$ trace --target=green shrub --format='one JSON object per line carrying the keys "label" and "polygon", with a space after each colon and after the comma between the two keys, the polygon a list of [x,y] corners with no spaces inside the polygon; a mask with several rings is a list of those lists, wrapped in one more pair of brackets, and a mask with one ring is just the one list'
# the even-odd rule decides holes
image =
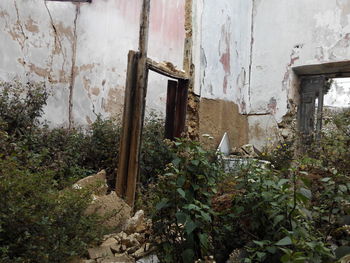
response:
{"label": "green shrub", "polygon": [[249,255],[243,262],[326,262],[333,257],[331,251],[328,247],[330,245],[324,242],[324,235],[315,225],[312,216],[312,193],[302,181],[298,169],[290,169],[290,178],[283,178],[282,172],[264,167],[254,163],[249,169],[244,172],[237,174],[235,178],[236,185],[235,187],[237,194],[233,196],[233,203],[230,216],[234,222],[232,226],[233,233],[241,233],[240,243],[243,239]]}
{"label": "green shrub", "polygon": [[141,162],[140,181],[143,186],[146,186],[147,184],[155,182],[157,175],[163,171],[166,164],[172,161],[171,160],[172,156],[168,146],[164,140],[164,120],[155,114],[151,114],[145,121],[144,129],[143,134],[141,154]]}
{"label": "green shrub", "polygon": [[8,134],[18,137],[26,134],[39,124],[38,118],[43,114],[43,105],[45,107],[48,96],[44,83],[35,83],[29,82],[24,84],[16,81],[14,82],[0,82],[0,122],[6,123],[6,125],[2,127]]}
{"label": "green shrub", "polygon": [[[111,119],[104,120],[100,115],[89,127],[68,129],[64,128],[50,128],[39,121],[43,113],[43,108],[48,97],[44,84],[32,83],[22,84],[18,82],[12,83],[0,83],[1,90],[0,95],[0,154],[5,156],[15,154],[22,165],[28,166],[28,160],[36,159],[37,166],[31,166],[31,170],[38,171],[48,169],[55,171],[54,179],[58,188],[61,189],[75,181],[102,169],[106,169],[109,185],[114,188],[118,156],[121,126],[119,120]],[[170,159],[167,148],[163,141],[164,135],[164,121],[153,113],[145,122],[144,126],[143,141],[141,153],[141,173],[140,180],[143,187],[154,180],[159,172]]]}
{"label": "green shrub", "polygon": [[218,162],[215,154],[203,150],[198,143],[187,140],[178,140],[174,143],[170,143],[173,156],[173,161],[167,167],[164,173],[160,176],[159,181],[154,189],[155,193],[153,202],[155,207],[153,218],[153,223],[155,235],[161,240],[159,255],[163,262],[192,262],[196,259],[202,258],[209,255],[212,251],[212,244],[211,237],[213,212],[211,208],[211,199],[215,193],[215,185],[222,175],[220,163]]}
{"label": "green shrub", "polygon": [[99,240],[104,231],[100,225],[99,218],[93,215],[85,215],[84,211],[90,202],[91,193],[83,190],[71,190],[59,191],[54,187],[52,178],[56,171],[48,170],[35,174],[17,162],[15,156],[11,158],[0,159],[0,191],[1,195],[0,210],[0,260],[5,263],[16,262],[66,262],[70,257],[83,254],[88,245]]}
{"label": "green shrub", "polygon": [[[101,169],[106,169],[110,180],[110,185],[113,186],[118,155],[120,134],[120,122],[113,120],[103,120],[99,115],[96,121],[89,127],[72,129],[60,128],[51,129],[39,121],[47,98],[47,94],[43,85],[30,83],[24,84],[16,83],[0,83],[0,191],[1,195],[0,210],[0,262],[65,262],[69,257],[81,254],[88,245],[98,239],[103,230],[99,226],[99,219],[93,216],[87,216],[82,214],[90,200],[89,192],[73,191],[66,191],[74,181],[96,172]],[[166,147],[162,139],[163,135],[163,123],[159,118],[153,117],[145,122],[144,143],[142,150],[142,183],[146,185],[151,180],[156,177],[158,169],[167,162]]]}

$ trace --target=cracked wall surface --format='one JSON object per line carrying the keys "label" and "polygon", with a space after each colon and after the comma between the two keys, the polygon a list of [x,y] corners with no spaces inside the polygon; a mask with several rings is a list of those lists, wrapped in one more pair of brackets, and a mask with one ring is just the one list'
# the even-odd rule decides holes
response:
{"label": "cracked wall surface", "polygon": [[[255,0],[254,31],[254,45],[252,51],[253,55],[250,104],[252,113],[259,112],[270,113],[273,118],[269,121],[264,118],[259,119],[255,115],[248,119],[251,127],[260,126],[267,134],[271,134],[289,111],[294,111],[298,100],[297,79],[292,67],[350,60],[350,1],[344,0],[311,0],[306,3],[302,0],[287,1],[267,0]],[[262,144],[262,140],[252,131],[249,139],[256,144]],[[273,99],[275,107],[270,107]],[[270,10],[275,10],[272,16]]]}
{"label": "cracked wall surface", "polygon": [[[0,80],[11,81],[16,78],[25,81],[45,81],[51,93],[45,111],[44,118],[50,121],[52,126],[86,125],[94,121],[98,113],[105,117],[116,116],[122,114],[128,50],[137,50],[138,46],[139,24],[141,1],[135,0],[108,0],[102,1],[94,0],[90,3],[48,2],[41,0],[2,0],[0,4]],[[173,1],[159,0],[152,5],[150,31],[150,38],[149,57],[159,61],[170,61],[181,70],[183,63],[184,41],[185,36],[184,21],[185,0],[177,0]],[[167,80],[155,74],[150,74],[147,101],[147,111],[165,112],[166,90]]]}
{"label": "cracked wall surface", "polygon": [[[246,116],[249,124],[249,141],[259,147],[263,146],[270,137],[278,138],[282,132],[277,128],[286,115],[295,112],[295,107],[298,102],[298,79],[293,71],[293,67],[300,66],[350,60],[350,0],[311,0],[306,2],[302,0],[285,1],[275,0],[256,0],[218,1],[202,0],[203,4],[201,19],[201,57],[200,70],[201,74],[200,93],[203,98],[230,101],[239,107],[239,114]],[[221,130],[222,136],[225,130]]]}
{"label": "cracked wall surface", "polygon": [[[265,144],[267,138],[280,133],[277,128],[285,116],[295,111],[298,100],[298,79],[293,71],[293,67],[350,60],[350,0],[309,0],[307,4],[302,0],[285,1],[275,0],[223,0],[219,1],[205,0],[152,0],[149,44],[149,56],[154,60],[171,62],[179,69],[184,68],[191,77],[188,123],[189,133],[210,133],[213,121],[217,117],[205,118],[216,108],[213,100],[217,100],[220,108],[225,109],[220,116],[220,122],[213,125],[221,128],[215,131],[215,141],[219,140],[229,128],[234,137],[233,129],[247,130],[249,141],[259,147]],[[44,115],[54,126],[83,125],[93,122],[98,114],[105,116],[116,116],[122,113],[127,60],[127,54],[130,49],[137,50],[141,0],[94,0],[90,3],[75,4],[68,2],[45,2],[41,0],[1,0],[0,5],[0,79],[10,81],[16,78],[23,80],[45,81],[51,93]],[[164,113],[165,109],[167,78],[150,73],[146,112],[153,110]],[[230,127],[223,125],[225,113]],[[235,124],[239,119],[242,129]],[[231,107],[223,106],[228,101]],[[239,143],[238,136],[233,144]]]}

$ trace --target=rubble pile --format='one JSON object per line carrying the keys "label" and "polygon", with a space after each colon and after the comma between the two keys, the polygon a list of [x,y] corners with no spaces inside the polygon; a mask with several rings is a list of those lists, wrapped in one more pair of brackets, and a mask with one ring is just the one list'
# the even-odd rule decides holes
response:
{"label": "rubble pile", "polygon": [[153,252],[154,252],[155,248],[150,242],[151,228],[151,221],[144,218],[144,213],[141,209],[135,215],[127,221],[122,232],[110,234],[105,236],[102,242],[99,246],[87,249],[89,259],[80,259],[80,261],[76,261],[73,263],[123,263],[146,262],[156,262],[156,258],[154,261],[137,261],[144,258]]}
{"label": "rubble pile", "polygon": [[89,248],[86,253],[87,258],[75,258],[68,263],[133,263],[137,262],[148,263],[155,263],[159,261],[156,256],[151,253],[155,251],[155,247],[151,244],[150,239],[152,226],[152,222],[144,217],[144,211],[140,210],[132,217],[130,216],[131,212],[131,208],[114,192],[107,194],[106,175],[105,171],[102,171],[97,174],[83,179],[74,184],[72,188],[79,189],[94,186],[93,200],[86,212],[88,214],[93,212],[103,216],[107,214],[110,215],[103,223],[117,231],[111,234],[105,235],[100,245],[96,247]]}

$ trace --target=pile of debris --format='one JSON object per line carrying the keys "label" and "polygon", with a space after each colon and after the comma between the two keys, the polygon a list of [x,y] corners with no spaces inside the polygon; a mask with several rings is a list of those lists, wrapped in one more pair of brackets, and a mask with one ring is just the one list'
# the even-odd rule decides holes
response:
{"label": "pile of debris", "polygon": [[90,248],[88,250],[89,259],[81,262],[88,263],[123,263],[146,262],[143,258],[154,252],[155,249],[150,242],[151,228],[151,224],[150,220],[144,220],[144,213],[141,209],[135,215],[127,221],[121,232],[107,235],[104,238],[102,243],[98,247]]}
{"label": "pile of debris", "polygon": [[84,178],[72,186],[76,189],[82,189],[94,186],[94,192],[92,197],[93,201],[86,211],[87,214],[96,213],[101,216],[110,215],[106,220],[105,225],[116,230],[113,234],[105,235],[100,245],[96,247],[89,248],[87,252],[88,258],[75,258],[69,263],[132,263],[137,262],[150,263],[154,263],[158,262],[157,256],[153,255],[155,249],[150,240],[152,228],[152,222],[144,217],[144,213],[141,209],[131,218],[131,209],[115,192],[107,193],[108,189],[106,182],[106,172],[101,170],[98,174]]}

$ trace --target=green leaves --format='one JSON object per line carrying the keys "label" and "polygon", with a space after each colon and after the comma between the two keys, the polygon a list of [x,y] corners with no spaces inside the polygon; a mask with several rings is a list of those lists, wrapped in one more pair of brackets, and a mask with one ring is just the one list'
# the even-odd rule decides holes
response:
{"label": "green leaves", "polygon": [[277,246],[285,246],[292,245],[292,241],[290,237],[288,236],[286,236],[286,237],[280,240],[276,243],[274,244]]}
{"label": "green leaves", "polygon": [[197,228],[197,224],[191,220],[190,220],[186,222],[185,226],[185,230],[187,234],[188,235],[189,235]]}
{"label": "green leaves", "polygon": [[163,199],[158,203],[157,202],[156,209],[159,211],[164,208],[168,206],[169,205],[168,201],[169,203],[169,199],[165,198],[161,198]]}
{"label": "green leaves", "polygon": [[[163,174],[169,176],[163,176],[158,184],[156,192],[157,199],[162,201],[155,203],[156,209],[153,219],[153,222],[155,227],[154,231],[159,234],[162,239],[169,240],[161,244],[162,260],[166,262],[193,262],[195,255],[209,255],[212,251],[212,239],[210,235],[212,231],[212,220],[214,213],[211,207],[211,201],[216,191],[216,185],[223,173],[220,165],[216,158],[216,155],[201,148],[198,143],[184,139],[178,139],[172,146],[171,151],[174,157],[172,161],[172,165],[168,165],[167,169]],[[177,241],[172,241],[175,235]]]}
{"label": "green leaves", "polygon": [[300,187],[300,192],[303,196],[309,200],[311,200],[312,196],[312,194],[310,190],[302,187],[301,189]]}
{"label": "green leaves", "polygon": [[186,197],[185,191],[183,189],[179,188],[178,187],[177,191],[183,199],[184,198]]}

